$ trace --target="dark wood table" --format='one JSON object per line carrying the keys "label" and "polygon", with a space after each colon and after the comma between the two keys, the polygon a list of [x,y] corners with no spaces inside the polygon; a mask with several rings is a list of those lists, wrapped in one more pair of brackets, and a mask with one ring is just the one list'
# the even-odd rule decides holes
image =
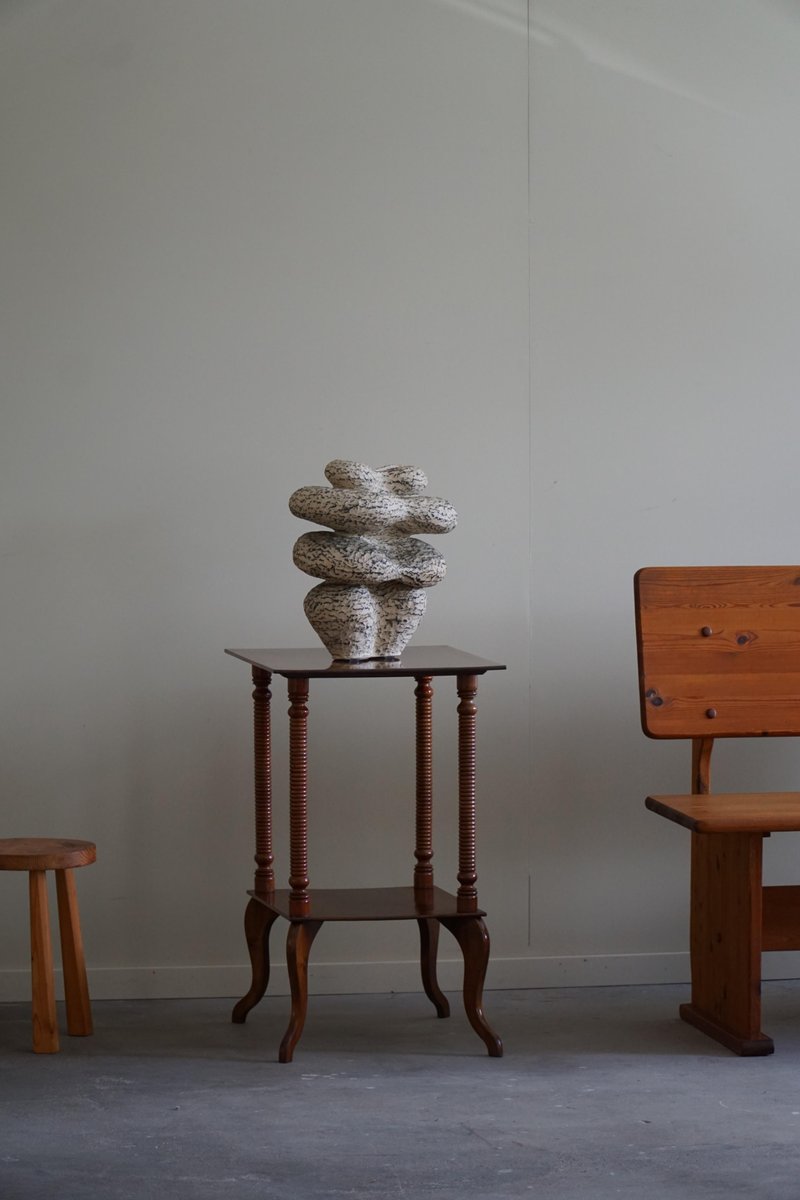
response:
{"label": "dark wood table", "polygon": [[[231,1019],[240,1024],[264,995],[270,978],[269,933],[277,917],[288,919],[287,961],[291,993],[291,1017],[279,1050],[279,1062],[290,1062],[304,1026],[308,999],[308,957],[313,940],[325,921],[417,919],[420,933],[422,984],[439,1017],[449,1017],[449,1003],[437,984],[436,969],[439,925],[451,931],[462,951],[464,963],[463,999],[467,1018],[494,1058],[502,1055],[502,1042],[489,1025],[482,1008],[482,993],[489,955],[489,938],[477,897],[475,749],[477,676],[505,667],[447,646],[408,647],[400,660],[375,660],[355,663],[332,661],[324,649],[230,649],[225,652],[252,666],[254,712],[256,872],[245,915],[245,931],[252,967],[250,991],[235,1005]],[[416,733],[416,848],[412,886],[351,889],[311,889],[308,874],[308,704],[310,679],[414,678]],[[458,790],[459,820],[458,889],[454,895],[434,886],[432,834],[432,718],[433,678],[455,676],[458,701]],[[276,889],[273,864],[270,690],[273,673],[288,680],[290,747],[290,871],[288,889]]]}

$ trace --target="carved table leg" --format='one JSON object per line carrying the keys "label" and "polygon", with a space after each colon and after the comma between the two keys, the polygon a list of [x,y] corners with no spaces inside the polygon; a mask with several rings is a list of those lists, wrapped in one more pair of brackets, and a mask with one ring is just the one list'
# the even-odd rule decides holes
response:
{"label": "carved table leg", "polygon": [[463,995],[465,1011],[471,1026],[484,1042],[491,1057],[501,1057],[503,1053],[502,1041],[490,1026],[483,1013],[482,1004],[483,985],[489,958],[489,934],[481,917],[448,917],[440,918],[441,923],[451,932],[459,944],[464,958],[464,972]]}
{"label": "carved table leg", "polygon": [[450,1011],[448,1000],[441,991],[438,984],[436,970],[438,941],[439,935],[439,923],[436,919],[426,918],[418,918],[418,924],[420,932],[421,952],[421,972],[423,986],[426,994],[433,1004],[439,1018],[449,1017]]}
{"label": "carved table leg", "polygon": [[291,921],[287,938],[287,964],[291,989],[292,1006],[289,1024],[280,1046],[279,1059],[281,1063],[292,1062],[293,1052],[303,1031],[307,1012],[308,992],[308,961],[310,948],[318,931],[322,925],[323,921]]}
{"label": "carved table leg", "polygon": [[231,1020],[235,1023],[244,1023],[248,1013],[263,998],[268,985],[270,974],[269,941],[270,930],[278,915],[251,897],[245,913],[244,927],[252,969],[252,976],[250,989],[246,994],[234,1007]]}

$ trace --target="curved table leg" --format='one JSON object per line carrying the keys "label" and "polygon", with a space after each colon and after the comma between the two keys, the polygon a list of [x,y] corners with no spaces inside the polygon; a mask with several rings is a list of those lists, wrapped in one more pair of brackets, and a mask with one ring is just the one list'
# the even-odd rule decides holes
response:
{"label": "curved table leg", "polygon": [[287,939],[287,964],[291,989],[292,1006],[290,1020],[279,1049],[279,1062],[284,1063],[292,1061],[293,1053],[302,1033],[306,1019],[308,995],[308,961],[310,948],[323,921],[291,921]]}
{"label": "curved table leg", "polygon": [[426,994],[433,1004],[439,1018],[449,1017],[450,1011],[448,1000],[441,991],[438,985],[436,970],[439,932],[439,921],[432,918],[418,918],[418,924],[420,933],[421,953],[420,957],[422,982]]}
{"label": "curved table leg", "polygon": [[252,979],[250,988],[246,995],[235,1004],[231,1020],[235,1023],[244,1023],[248,1013],[262,998],[267,988],[270,974],[269,943],[270,930],[278,914],[251,897],[246,909],[244,922],[246,938],[252,966]]}
{"label": "curved table leg", "polygon": [[502,1041],[494,1032],[485,1017],[482,1007],[483,986],[489,957],[489,935],[482,918],[474,916],[440,918],[440,922],[451,932],[459,944],[464,958],[464,972],[463,995],[466,1014],[472,1027],[485,1043],[490,1057],[501,1057],[503,1053]]}

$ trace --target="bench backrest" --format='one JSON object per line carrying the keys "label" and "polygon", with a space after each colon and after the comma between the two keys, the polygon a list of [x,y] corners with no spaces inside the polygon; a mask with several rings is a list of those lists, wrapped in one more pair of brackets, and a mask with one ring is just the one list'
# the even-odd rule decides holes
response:
{"label": "bench backrest", "polygon": [[800,735],[800,566],[642,568],[634,579],[642,725],[646,735],[656,738],[711,738],[737,736]]}

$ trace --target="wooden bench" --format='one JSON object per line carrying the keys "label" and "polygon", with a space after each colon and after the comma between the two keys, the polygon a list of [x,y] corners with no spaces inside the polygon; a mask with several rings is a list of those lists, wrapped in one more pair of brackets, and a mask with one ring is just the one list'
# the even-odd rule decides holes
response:
{"label": "wooden bench", "polygon": [[692,831],[690,940],[692,1001],[680,1007],[680,1016],[739,1055],[766,1055],[774,1050],[773,1040],[761,1031],[761,951],[800,949],[800,886],[762,887],[762,843],[771,832],[800,831],[800,792],[711,793],[710,762],[715,738],[800,735],[800,566],[645,568],[634,577],[642,725],[649,737],[692,739],[692,793],[647,796],[647,808]]}

